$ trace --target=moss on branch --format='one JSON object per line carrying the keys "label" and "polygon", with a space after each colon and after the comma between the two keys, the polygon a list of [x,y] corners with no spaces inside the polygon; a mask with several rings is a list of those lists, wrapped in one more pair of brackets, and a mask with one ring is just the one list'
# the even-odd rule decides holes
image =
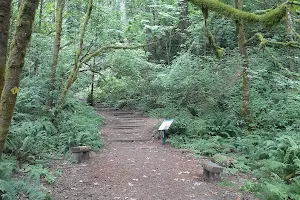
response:
{"label": "moss on branch", "polygon": [[89,61],[93,58],[98,56],[102,53],[111,49],[113,50],[120,49],[136,49],[144,47],[149,45],[151,44],[142,44],[144,45],[128,46],[116,45],[112,45],[104,46],[100,48],[92,53],[88,55],[83,60],[81,64],[84,63],[88,62]]}
{"label": "moss on branch", "polygon": [[219,1],[220,0],[189,0],[191,3],[197,6],[204,6],[211,10],[235,20],[239,20],[246,21],[249,23],[257,23],[261,24],[266,27],[271,27],[280,22],[282,18],[286,16],[287,9],[287,5],[285,4],[280,5],[275,8],[264,14],[260,15],[239,10],[232,7]]}
{"label": "moss on branch", "polygon": [[253,40],[256,39],[260,42],[259,46],[264,49],[268,44],[273,45],[289,47],[296,48],[300,48],[300,46],[299,42],[295,41],[281,42],[274,41],[270,41],[264,38],[262,34],[260,33],[256,33],[255,35],[245,42],[248,43]]}
{"label": "moss on branch", "polygon": [[223,57],[224,53],[224,48],[222,48],[216,44],[215,40],[211,32],[207,29],[207,34],[210,45],[212,46],[213,52],[218,59],[221,59]]}

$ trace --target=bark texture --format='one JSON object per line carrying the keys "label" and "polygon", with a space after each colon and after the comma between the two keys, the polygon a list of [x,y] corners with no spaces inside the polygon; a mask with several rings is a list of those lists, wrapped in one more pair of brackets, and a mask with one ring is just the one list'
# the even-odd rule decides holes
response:
{"label": "bark texture", "polygon": [[26,50],[31,37],[36,8],[38,7],[38,0],[23,0],[20,9],[16,25],[15,30],[14,36],[11,44],[10,49],[5,77],[5,82],[3,90],[1,97],[0,106],[0,158],[1,158],[7,136],[8,134],[14,108],[16,101],[18,91],[21,72],[24,65],[24,59],[26,54]]}
{"label": "bark texture", "polygon": [[62,18],[63,12],[65,5],[65,0],[57,0],[56,11],[56,18],[55,16],[56,22],[56,33],[54,45],[53,55],[51,68],[50,83],[50,94],[48,102],[48,107],[51,108],[52,108],[53,104],[53,92],[55,89],[56,74],[58,62],[59,53],[61,45],[62,24]]}
{"label": "bark texture", "polygon": [[[241,20],[236,20],[236,28],[238,40],[238,44],[241,56],[242,56],[242,114],[245,121],[248,125],[250,122],[250,107],[249,109],[250,101],[250,91],[249,70],[249,63],[248,56],[245,44],[246,42],[244,30],[244,28]],[[236,9],[241,9],[242,7],[242,0],[235,0],[235,5]]]}
{"label": "bark texture", "polygon": [[18,0],[18,9],[20,9],[22,2],[22,0]]}
{"label": "bark texture", "polygon": [[8,45],[9,31],[10,20],[11,12],[11,4],[12,0],[0,0],[0,97],[4,84],[5,70],[6,66],[7,56]]}

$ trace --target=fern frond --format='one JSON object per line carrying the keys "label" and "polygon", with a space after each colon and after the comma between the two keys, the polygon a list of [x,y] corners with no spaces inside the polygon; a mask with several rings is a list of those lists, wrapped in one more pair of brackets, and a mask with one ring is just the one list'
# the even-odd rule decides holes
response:
{"label": "fern frond", "polygon": [[9,181],[1,180],[0,178],[0,193],[2,198],[0,199],[7,200],[15,200],[17,196],[17,193],[14,187],[12,187],[12,183]]}

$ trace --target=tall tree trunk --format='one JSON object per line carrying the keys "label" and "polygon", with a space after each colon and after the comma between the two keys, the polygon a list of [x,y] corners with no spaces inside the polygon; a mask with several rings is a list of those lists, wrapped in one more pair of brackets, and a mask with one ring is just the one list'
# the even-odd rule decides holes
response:
{"label": "tall tree trunk", "polygon": [[39,63],[39,54],[38,50],[36,50],[34,63],[34,67],[33,72],[34,76],[37,76],[38,75]]}
{"label": "tall tree trunk", "polygon": [[22,1],[23,0],[18,0],[18,9],[21,7]]}
{"label": "tall tree trunk", "polygon": [[62,17],[65,4],[65,0],[57,0],[56,11],[56,33],[54,45],[54,49],[52,61],[50,79],[50,94],[48,102],[48,107],[51,108],[53,107],[53,92],[55,89],[56,70],[58,63],[58,59],[61,43],[62,25]]}
{"label": "tall tree trunk", "polygon": [[[179,44],[180,44],[180,49],[184,49],[188,48],[186,47],[187,33],[187,29],[189,25],[188,14],[189,14],[188,9],[188,1],[186,0],[179,0],[179,6],[180,12],[178,28],[180,29],[180,33],[175,34],[177,35],[176,38],[171,39],[169,39],[174,41]],[[174,51],[179,51],[179,49],[177,50]]]}
{"label": "tall tree trunk", "polygon": [[182,33],[185,33],[187,28],[188,28],[189,23],[188,18],[188,1],[186,0],[179,0],[180,11],[180,15],[179,28],[180,28]]}
{"label": "tall tree trunk", "polygon": [[95,56],[93,60],[92,75],[92,80],[91,89],[88,99],[88,103],[92,106],[94,106],[94,91],[95,75],[95,64],[96,66]]}
{"label": "tall tree trunk", "polygon": [[200,7],[202,8],[203,19],[204,25],[204,34],[203,39],[204,37],[203,50],[203,59],[205,63],[206,55],[207,45],[209,41],[208,36],[209,32],[208,31],[207,21],[208,17],[208,8],[204,6]]}
{"label": "tall tree trunk", "polygon": [[126,0],[119,0],[119,4],[121,19],[121,26],[123,31],[125,31],[125,29],[127,25],[127,19],[126,4]]}
{"label": "tall tree trunk", "polygon": [[289,35],[291,41],[295,40],[294,39],[293,24],[292,16],[291,11],[291,4],[288,4],[287,14],[286,18],[287,26],[288,35]]}
{"label": "tall tree trunk", "polygon": [[[290,41],[294,41],[295,37],[293,24],[293,20],[291,10],[291,4],[288,4],[286,20],[287,27],[287,31],[290,39]],[[297,71],[297,67],[295,61],[294,62],[294,57],[296,56],[294,51],[296,50],[292,50],[290,53],[290,57],[292,57],[289,59],[287,58],[289,62],[289,67],[291,71],[295,72]]]}
{"label": "tall tree trunk", "polygon": [[75,81],[77,77],[79,69],[81,65],[79,60],[83,50],[83,42],[86,30],[86,28],[90,18],[93,6],[93,0],[89,0],[88,10],[87,11],[81,32],[78,50],[76,54],[74,66],[69,76],[61,93],[60,96],[55,115],[57,115],[61,110],[65,100],[67,94],[71,86]]}
{"label": "tall tree trunk", "polygon": [[0,158],[1,158],[7,136],[8,134],[14,108],[16,101],[18,91],[21,72],[24,65],[24,60],[26,53],[27,47],[31,37],[33,24],[36,10],[38,6],[38,0],[23,0],[21,5],[20,10],[17,21],[14,36],[10,48],[5,77],[5,82],[1,97],[0,106]]}
{"label": "tall tree trunk", "polygon": [[[245,38],[244,28],[241,20],[236,20],[236,28],[238,36],[238,44],[241,56],[242,56],[242,106],[242,114],[244,119],[247,124],[249,124],[251,120],[250,115],[250,107],[249,109],[250,103],[250,90],[249,69],[249,63],[248,56],[245,44],[246,39]],[[235,0],[235,6],[238,10],[242,8],[242,0]]]}
{"label": "tall tree trunk", "polygon": [[43,11],[43,6],[44,0],[40,0],[39,16],[39,23],[38,28],[39,26],[39,32],[41,32],[42,26]]}
{"label": "tall tree trunk", "polygon": [[5,72],[7,57],[8,44],[9,34],[9,29],[11,13],[11,4],[12,0],[0,0],[0,97],[4,86],[4,82]]}

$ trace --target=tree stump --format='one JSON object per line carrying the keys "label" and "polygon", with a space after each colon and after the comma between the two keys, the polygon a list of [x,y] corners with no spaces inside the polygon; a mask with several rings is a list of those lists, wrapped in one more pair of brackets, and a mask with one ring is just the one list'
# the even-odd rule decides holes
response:
{"label": "tree stump", "polygon": [[217,164],[210,161],[205,161],[207,162],[204,162],[202,166],[203,166],[204,173],[205,177],[208,181],[219,181],[221,178],[220,174],[222,173],[224,168],[218,165]]}
{"label": "tree stump", "polygon": [[78,146],[76,147],[71,147],[71,151],[73,159],[76,160],[77,163],[82,163],[80,162],[85,161],[89,159],[90,158],[89,153],[91,151],[91,147],[89,146]]}

